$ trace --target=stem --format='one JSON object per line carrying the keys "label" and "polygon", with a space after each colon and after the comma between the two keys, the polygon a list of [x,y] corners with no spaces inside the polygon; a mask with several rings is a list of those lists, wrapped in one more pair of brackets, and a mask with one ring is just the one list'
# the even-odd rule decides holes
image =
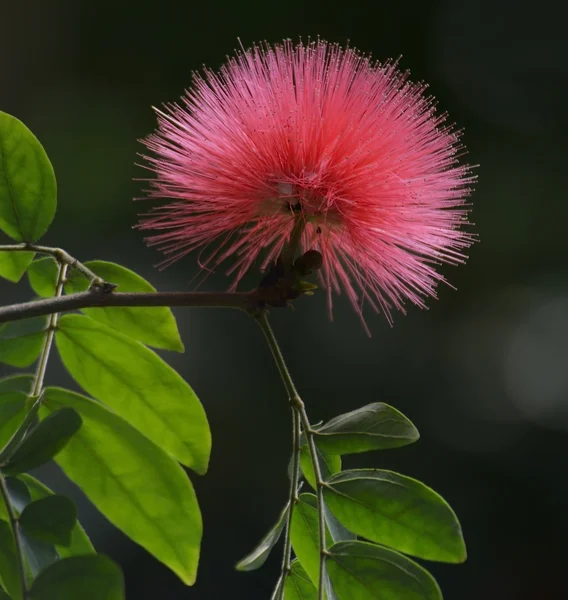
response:
{"label": "stem", "polygon": [[[314,438],[314,433],[306,411],[305,406],[296,389],[273,331],[268,320],[266,310],[255,316],[265,336],[285,387],[289,395],[292,408],[296,415],[294,423],[296,429],[297,423],[301,422],[307,441],[316,480],[319,536],[320,565],[318,591],[318,600],[324,600],[324,584],[325,562],[327,555],[326,544],[326,532],[323,495],[323,489],[324,483],[317,455],[317,450]],[[291,523],[291,516],[294,504],[292,502],[289,517]],[[287,530],[286,547],[289,542],[289,534]],[[295,454],[299,453],[299,449],[295,449]],[[286,562],[286,553],[284,558]]]}
{"label": "stem", "polygon": [[26,596],[27,583],[25,571],[25,567],[23,551],[18,521],[11,502],[5,479],[0,472],[0,495],[4,502],[13,534],[19,576],[21,584],[22,597]]}
{"label": "stem", "polygon": [[50,247],[29,243],[21,243],[23,244],[0,245],[0,251],[32,251],[37,253],[49,255],[56,259],[59,264],[64,264],[73,268],[79,271],[90,281],[92,285],[99,286],[103,286],[105,282],[91,270],[64,250],[60,248]]}
{"label": "stem", "polygon": [[[282,567],[282,577],[284,577],[290,572],[291,560],[291,538],[290,533],[294,507],[298,500],[298,493],[300,462],[300,421],[296,410],[292,409],[292,416],[293,425],[292,430],[292,467],[289,497],[290,508],[288,513],[285,534],[284,553]],[[282,597],[284,591],[282,587]]]}
{"label": "stem", "polygon": [[[59,313],[52,313],[49,318],[43,345],[37,366],[36,372],[32,389],[30,396],[37,399],[41,394],[48,361],[59,317]],[[62,296],[68,268],[67,263],[59,263],[58,275],[55,292],[55,297],[58,298]]]}
{"label": "stem", "polygon": [[258,304],[258,299],[255,292],[214,293],[198,292],[159,292],[137,293],[115,293],[111,291],[106,292],[96,287],[87,291],[63,296],[38,300],[0,307],[0,323],[56,313],[94,307],[203,307],[232,308],[244,310],[250,310]]}

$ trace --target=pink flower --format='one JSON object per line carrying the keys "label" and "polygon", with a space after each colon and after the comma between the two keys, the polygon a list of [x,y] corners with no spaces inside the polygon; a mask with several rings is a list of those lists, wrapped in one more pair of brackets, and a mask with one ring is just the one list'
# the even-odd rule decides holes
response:
{"label": "pink flower", "polygon": [[168,264],[198,248],[201,266],[210,270],[229,258],[233,262],[227,272],[235,275],[232,290],[254,263],[264,269],[280,255],[298,218],[303,219],[302,250],[317,249],[322,255],[321,283],[327,288],[330,311],[333,291],[344,291],[361,317],[364,300],[390,318],[390,308],[402,309],[407,299],[422,307],[426,296],[435,296],[436,284],[444,278],[434,269],[438,264],[463,262],[463,250],[472,243],[472,235],[459,228],[468,223],[465,201],[473,180],[468,166],[459,166],[459,133],[444,124],[446,117],[435,112],[433,100],[424,95],[426,85],[410,83],[394,62],[376,63],[354,51],[321,41],[295,45],[288,41],[281,45],[256,47],[238,54],[216,73],[209,70],[197,77],[180,105],[172,104],[158,112],[158,130],[143,142],[155,155],[146,158],[155,175],[149,197],[172,200],[144,217],[139,228],[157,231],[146,240],[164,250]]}

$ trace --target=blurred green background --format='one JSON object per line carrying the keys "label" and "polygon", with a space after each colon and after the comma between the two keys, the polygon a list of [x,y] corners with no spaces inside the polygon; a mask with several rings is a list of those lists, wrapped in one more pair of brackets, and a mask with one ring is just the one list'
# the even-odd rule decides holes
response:
{"label": "blurred green background", "polygon": [[[191,256],[162,273],[153,267],[160,258],[131,227],[148,205],[131,201],[140,194],[143,171],[135,166],[139,138],[146,136],[156,124],[150,106],[177,99],[202,63],[216,69],[239,43],[313,36],[352,45],[381,59],[402,55],[401,67],[411,69],[413,80],[427,80],[441,107],[464,130],[469,162],[479,165],[472,217],[479,239],[466,266],[445,269],[457,292],[444,286],[428,312],[410,308],[408,316],[397,315],[393,329],[381,317],[369,312],[370,341],[344,298],[337,300],[334,323],[328,323],[324,294],[297,302],[295,311],[275,311],[273,323],[314,422],[377,400],[391,403],[411,417],[423,435],[418,444],[400,450],[355,457],[344,464],[391,468],[423,480],[446,497],[462,520],[470,557],[464,566],[430,565],[449,600],[544,600],[568,597],[565,575],[565,540],[568,535],[568,258],[566,185],[568,126],[568,55],[560,2],[517,0],[366,2],[207,2],[173,1],[0,0],[0,109],[17,115],[39,136],[55,166],[60,190],[58,215],[44,243],[61,246],[83,260],[97,258],[119,262],[148,278],[161,290],[189,290],[197,267]],[[193,477],[204,515],[205,535],[198,583],[191,590],[106,522],[53,466],[39,473],[47,484],[78,499],[81,517],[97,546],[124,566],[128,598],[268,599],[278,573],[280,553],[275,553],[265,568],[253,574],[237,574],[232,568],[272,524],[286,497],[290,419],[286,399],[262,337],[248,317],[228,311],[176,310],[187,353],[165,357],[195,388],[209,415],[214,441],[211,469],[205,478]],[[0,282],[2,304],[30,297],[28,286]],[[48,371],[47,383],[71,385],[55,356]],[[202,290],[223,290],[228,282],[221,272],[207,280]]]}

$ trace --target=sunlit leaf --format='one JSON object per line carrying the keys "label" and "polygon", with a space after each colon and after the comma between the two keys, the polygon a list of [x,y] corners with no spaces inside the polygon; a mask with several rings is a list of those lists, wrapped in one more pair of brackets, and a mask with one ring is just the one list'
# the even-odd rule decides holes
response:
{"label": "sunlit leaf", "polygon": [[34,258],[35,254],[34,252],[10,251],[0,251],[0,276],[12,282],[17,283],[21,278]]}
{"label": "sunlit leaf", "polygon": [[76,483],[99,510],[116,526],[173,570],[187,585],[195,582],[202,531],[201,515],[192,485],[179,464],[126,421],[98,402],[66,390],[47,387],[40,415],[66,407],[75,409],[83,420],[83,426],[56,459],[69,478]]}
{"label": "sunlit leaf", "polygon": [[58,275],[58,267],[56,262],[53,258],[48,256],[39,259],[32,262],[27,271],[28,280],[34,292],[41,297],[54,297]]}
{"label": "sunlit leaf", "polygon": [[369,540],[424,559],[458,564],[466,559],[466,550],[459,522],[454,512],[442,497],[419,481],[389,471],[362,469],[343,472],[333,476],[324,487],[324,496],[326,504],[337,519],[351,531]]}
{"label": "sunlit leaf", "polygon": [[[106,307],[102,308],[88,308],[81,311],[92,318],[136,340],[153,347],[182,352],[184,349],[172,311],[167,307]],[[150,283],[132,271],[117,264],[103,261],[90,261],[84,264],[104,280],[118,285],[117,292],[155,292],[156,290]],[[88,290],[89,284],[87,279],[75,270],[69,275],[65,290],[69,293]]]}
{"label": "sunlit leaf", "polygon": [[442,600],[442,595],[434,578],[423,568],[406,557],[390,549],[359,541],[338,543],[331,547],[326,563],[328,572],[336,595],[339,600]]}
{"label": "sunlit leaf", "polygon": [[123,578],[120,568],[108,557],[101,555],[90,555],[66,558],[58,561],[40,573],[34,581],[29,593],[29,600],[57,600],[69,599],[92,600],[124,600],[124,585]]}
{"label": "sunlit leaf", "polygon": [[341,454],[347,454],[399,447],[409,444],[419,439],[419,433],[411,422],[401,413],[392,407],[382,403],[374,403],[348,413],[341,414],[315,430],[317,446],[330,453]]}
{"label": "sunlit leaf", "polygon": [[317,590],[304,569],[298,560],[292,562],[290,573],[286,577],[284,588],[284,600],[317,600]]}
{"label": "sunlit leaf", "polygon": [[33,242],[40,238],[47,230],[55,214],[57,197],[57,186],[53,168],[41,144],[33,134],[21,121],[10,115],[0,112],[0,229],[17,241]]}
{"label": "sunlit leaf", "polygon": [[60,319],[56,339],[57,347],[65,366],[75,380],[92,396],[109,406],[163,449],[170,453],[181,462],[201,474],[207,471],[211,445],[210,431],[204,409],[192,389],[175,371],[153,352],[141,344],[88,317],[79,315],[65,315]]}
{"label": "sunlit leaf", "polygon": [[278,541],[286,524],[286,520],[288,515],[289,505],[287,505],[282,511],[277,521],[253,550],[253,551],[236,564],[236,569],[240,571],[251,571],[260,568],[266,561],[272,549]]}
{"label": "sunlit leaf", "polygon": [[47,317],[33,317],[35,318],[24,319],[0,325],[0,362],[8,364],[12,366],[22,368],[30,365],[37,360],[41,352],[45,336],[45,330],[47,323]]}
{"label": "sunlit leaf", "polygon": [[15,474],[22,473],[42,465],[50,460],[61,451],[81,426],[81,418],[72,408],[63,408],[50,415],[31,430],[11,456],[7,464],[3,467],[3,471],[8,474]]}

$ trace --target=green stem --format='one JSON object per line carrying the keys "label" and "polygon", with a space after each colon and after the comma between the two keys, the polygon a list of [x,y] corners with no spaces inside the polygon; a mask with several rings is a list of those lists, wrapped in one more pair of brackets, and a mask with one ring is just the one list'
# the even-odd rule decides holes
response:
{"label": "green stem", "polygon": [[41,254],[51,255],[59,264],[63,264],[73,268],[82,273],[90,281],[91,285],[102,287],[105,283],[103,279],[98,276],[86,266],[73,257],[63,249],[54,247],[50,247],[29,243],[21,243],[23,244],[0,245],[0,251],[32,251]]}
{"label": "green stem", "polygon": [[[53,341],[59,318],[59,313],[52,313],[49,317],[48,323],[41,353],[38,362],[35,376],[30,396],[37,399],[41,394],[48,361]],[[62,297],[68,266],[66,263],[59,263],[58,275],[55,292],[55,297]]]}
{"label": "green stem", "polygon": [[[323,497],[323,489],[324,483],[317,455],[314,433],[303,402],[297,391],[273,331],[268,320],[266,310],[255,316],[265,336],[285,387],[287,391],[293,411],[296,415],[295,420],[295,430],[298,422],[302,425],[307,441],[316,481],[319,536],[320,565],[318,591],[318,600],[325,600],[324,588],[325,561],[327,556],[326,543],[326,530]],[[291,521],[294,502],[290,506],[289,520]],[[287,531],[286,548],[289,543],[289,531]],[[300,451],[295,446],[295,454]],[[284,588],[282,585],[282,595]],[[284,560],[286,561],[286,554]]]}
{"label": "green stem", "polygon": [[0,494],[6,507],[8,517],[13,534],[19,578],[20,578],[22,594],[22,598],[25,598],[27,589],[27,582],[26,578],[24,557],[22,544],[18,521],[11,502],[8,490],[4,476],[0,472]]}

